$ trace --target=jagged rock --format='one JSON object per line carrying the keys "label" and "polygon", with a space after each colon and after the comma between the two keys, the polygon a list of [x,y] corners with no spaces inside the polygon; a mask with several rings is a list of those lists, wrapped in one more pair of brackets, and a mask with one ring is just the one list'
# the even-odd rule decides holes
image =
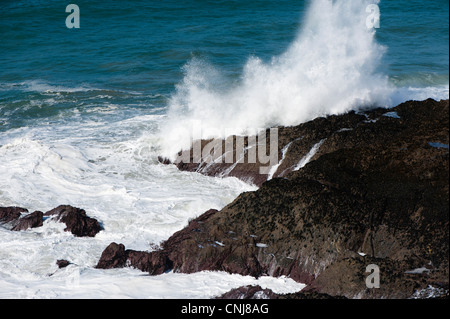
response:
{"label": "jagged rock", "polygon": [[39,227],[43,225],[43,212],[40,211],[36,211],[32,213],[20,218],[11,230],[16,231],[27,230],[25,229]]}
{"label": "jagged rock", "polygon": [[[262,183],[257,191],[242,194],[219,212],[210,212],[201,216],[161,245],[173,263],[174,271],[189,272],[204,270],[220,270],[243,274],[280,276],[285,275],[314,287],[314,293],[368,298],[377,297],[403,298],[411,295],[415,289],[421,289],[431,281],[448,282],[449,228],[449,150],[449,123],[448,100],[438,102],[430,99],[425,101],[408,101],[390,110],[378,109],[361,114],[352,113],[318,119],[298,126],[280,130],[280,151],[291,143],[274,176],[281,176]],[[385,267],[384,290],[366,294],[363,275],[367,260],[359,260],[360,254],[376,259],[379,264],[394,267],[391,272]],[[181,163],[177,167],[219,177],[227,167],[223,163],[209,165],[208,170],[202,170],[198,163]],[[398,282],[406,271],[433,264],[433,277],[409,278],[403,285]],[[320,146],[305,166],[297,170],[292,169],[320,141]],[[257,164],[242,179],[255,179]],[[351,287],[345,282],[358,282],[358,286]]]}
{"label": "jagged rock", "polygon": [[65,231],[69,231],[76,236],[79,237],[87,236],[88,237],[94,237],[102,228],[97,220],[93,218],[88,217],[83,209],[78,208],[67,205],[61,205],[45,213],[44,216],[51,216],[58,221],[65,223],[66,225]]}
{"label": "jagged rock", "polygon": [[67,267],[70,263],[69,261],[62,259],[58,260],[56,262],[57,265],[60,269],[63,268]]}
{"label": "jagged rock", "polygon": [[122,244],[118,244],[113,242],[103,251],[98,263],[95,268],[102,269],[121,268],[127,266],[136,268],[143,271],[148,272],[153,275],[161,274],[172,268],[172,264],[165,253],[159,251],[151,252],[147,252],[131,250],[125,250],[125,246]]}
{"label": "jagged rock", "polygon": [[168,271],[172,270],[173,266],[173,262],[169,259],[167,253],[163,251],[146,252],[131,250],[127,250],[127,265],[141,270],[147,272],[151,275],[158,275]]}
{"label": "jagged rock", "polygon": [[12,206],[10,207],[0,207],[0,222],[4,223],[8,223],[19,219],[21,215],[21,213],[28,212],[28,210],[24,208]]}
{"label": "jagged rock", "polygon": [[328,294],[323,293],[319,293],[311,290],[309,291],[302,290],[302,291],[294,293],[283,294],[275,293],[270,289],[263,289],[260,285],[252,286],[248,286],[244,286],[230,290],[230,291],[225,293],[220,296],[216,297],[216,299],[278,299],[282,300],[289,299],[347,299],[346,297],[337,295],[338,296],[332,296]]}
{"label": "jagged rock", "polygon": [[[350,112],[345,114],[322,117],[293,127],[278,127],[278,163],[272,177],[284,177],[295,169],[302,159],[306,159],[308,155],[312,155],[307,162],[315,160],[324,154],[345,148],[354,148],[368,146],[372,141],[389,143],[388,139],[391,133],[395,135],[398,130],[414,130],[414,126],[406,128],[405,123],[421,126],[421,119],[427,119],[428,124],[432,121],[441,121],[433,111],[441,112],[440,108],[448,104],[448,100],[436,101],[430,99],[423,101],[409,101],[391,109],[379,108],[360,113]],[[217,163],[207,164],[204,157],[198,164],[193,157],[193,149],[180,151],[179,158],[173,163],[181,170],[196,172],[210,176],[223,177],[232,176],[253,184],[260,186],[269,178],[268,174],[260,174],[260,167],[267,164],[260,164],[258,156],[256,163],[249,163],[247,151],[241,163],[237,163],[236,155],[242,150],[237,149],[236,136],[232,136],[222,142],[222,150],[225,150],[225,142],[233,139],[233,163],[225,163],[223,159]],[[441,130],[434,130],[433,134],[440,134],[435,136],[443,139],[442,143],[448,147],[448,134]],[[195,141],[200,144],[202,150],[209,145],[210,140]],[[159,156],[159,162],[166,164],[172,164],[171,160]],[[267,139],[265,148],[270,154],[270,139]],[[187,152],[189,156],[187,162],[181,155]],[[248,147],[248,138],[245,137],[244,147]],[[314,148],[314,146],[318,146],[316,152],[310,153]],[[387,116],[394,113],[395,117]],[[431,141],[424,141],[427,145]],[[427,139],[426,135],[421,139]],[[220,158],[220,154],[215,157]],[[428,129],[432,129],[430,125]]]}
{"label": "jagged rock", "polygon": [[76,236],[81,237],[83,236],[94,237],[102,228],[100,224],[96,219],[88,217],[83,209],[78,208],[67,205],[61,205],[43,214],[41,211],[35,211],[22,217],[22,213],[28,213],[27,209],[19,207],[0,207],[0,222],[7,223],[11,230],[16,231],[25,230],[29,228],[39,227],[43,225],[43,220],[44,216],[48,216],[57,221],[65,223],[66,225],[65,231],[70,231]]}
{"label": "jagged rock", "polygon": [[[294,127],[280,129],[278,150],[284,155],[271,179],[263,182],[257,164],[237,166],[232,170],[223,163],[208,165],[181,162],[177,167],[215,176],[233,176],[234,169],[241,170],[239,178],[257,181],[258,191],[244,193],[220,211],[211,210],[201,215],[161,244],[162,249],[139,261],[147,264],[146,269],[169,262],[175,271],[189,273],[205,270],[219,270],[258,277],[262,275],[279,276],[284,275],[309,286],[298,298],[333,296],[369,298],[406,298],[436,282],[448,284],[449,257],[449,100],[438,102],[430,99],[425,101],[408,101],[392,109],[377,109],[361,114],[351,113],[322,118]],[[375,263],[380,267],[381,284],[383,288],[377,291],[365,286],[365,271],[368,263]],[[422,269],[426,264],[430,272],[415,274],[416,269]]]}
{"label": "jagged rock", "polygon": [[103,252],[95,268],[103,269],[120,268],[125,266],[127,258],[125,251],[125,246],[122,244],[118,244],[114,242],[109,244]]}

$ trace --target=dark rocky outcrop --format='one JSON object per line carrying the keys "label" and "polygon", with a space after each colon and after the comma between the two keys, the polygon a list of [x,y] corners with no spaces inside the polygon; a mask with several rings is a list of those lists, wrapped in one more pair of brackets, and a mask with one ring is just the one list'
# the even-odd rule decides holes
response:
{"label": "dark rocky outcrop", "polygon": [[15,231],[19,231],[24,230],[31,228],[39,227],[43,225],[43,212],[40,211],[36,211],[32,213],[20,218],[15,225],[11,230]]}
{"label": "dark rocky outcrop", "polygon": [[61,205],[45,213],[44,216],[51,216],[56,220],[65,223],[66,225],[65,231],[69,231],[76,236],[79,237],[87,236],[88,237],[94,237],[102,228],[100,224],[96,219],[88,217],[83,209],[78,208],[68,205]]}
{"label": "dark rocky outcrop", "polygon": [[28,211],[27,209],[19,207],[13,206],[9,206],[11,207],[0,207],[0,223],[9,223],[15,221],[17,221],[20,217],[22,213],[27,213]]}
{"label": "dark rocky outcrop", "polygon": [[95,219],[87,216],[85,210],[68,205],[61,205],[45,213],[38,211],[28,214],[28,210],[20,207],[0,207],[0,223],[5,224],[11,231],[20,231],[32,228],[39,227],[43,225],[44,216],[49,218],[55,221],[65,223],[66,225],[65,231],[69,231],[77,237],[81,237],[85,236],[90,237],[94,237],[102,228],[99,222]]}
{"label": "dark rocky outcrop", "polygon": [[288,299],[346,299],[345,297],[339,296],[332,296],[327,294],[314,292],[315,291],[301,291],[296,293],[282,294],[278,294],[269,289],[264,289],[258,285],[256,286],[244,286],[230,290],[230,291],[220,296],[216,297],[216,299],[281,299],[279,300]]}
{"label": "dark rocky outcrop", "polygon": [[[176,233],[161,245],[162,250],[149,253],[147,269],[154,269],[155,265],[170,265],[174,271],[189,273],[204,270],[219,270],[258,277],[262,275],[279,276],[284,275],[308,285],[302,296],[341,296],[349,298],[407,298],[429,286],[448,285],[449,265],[449,102],[429,100],[405,102],[392,109],[377,109],[361,114],[351,113],[318,119],[295,127],[280,128],[278,148],[281,162],[270,180],[260,174],[258,164],[237,164],[232,171],[222,163],[209,165],[207,171],[197,164],[180,163],[179,168],[217,176],[234,176],[251,181],[260,186],[257,191],[244,193],[220,211],[211,210],[191,221],[187,227]],[[381,288],[366,288],[366,266],[375,263],[380,268]],[[309,152],[310,157],[300,169],[293,170]],[[236,169],[240,176],[233,175]],[[161,273],[161,267],[154,274]]]}
{"label": "dark rocky outcrop", "polygon": [[172,269],[172,265],[166,254],[163,252],[158,251],[150,253],[148,252],[138,251],[126,249],[124,245],[113,242],[104,250],[96,266],[99,269],[103,269],[120,268],[126,266],[133,267],[143,271],[148,272],[153,275],[161,274],[168,270]]}
{"label": "dark rocky outcrop", "polygon": [[62,259],[60,259],[56,261],[56,265],[57,265],[59,269],[64,268],[71,264],[68,260]]}
{"label": "dark rocky outcrop", "polygon": [[[340,149],[353,148],[369,146],[373,142],[390,144],[389,138],[403,132],[414,131],[414,127],[405,128],[411,124],[420,124],[421,119],[425,119],[429,125],[431,121],[438,120],[433,112],[440,109],[443,105],[448,104],[448,99],[439,102],[429,99],[425,101],[409,101],[391,109],[379,108],[358,113],[352,111],[346,114],[323,117],[295,126],[287,127],[277,127],[278,131],[277,152],[279,162],[271,177],[284,177],[295,169],[301,160],[311,155],[310,162],[324,154],[333,152]],[[229,142],[233,149],[233,163],[225,163],[224,158],[211,152],[211,158],[216,159],[217,163],[207,163],[208,157],[203,157],[200,162],[196,163],[193,157],[193,149],[180,151],[179,158],[173,163],[181,170],[196,172],[210,176],[224,177],[231,176],[261,186],[268,178],[268,174],[260,174],[260,168],[267,165],[259,162],[259,155],[256,159],[256,163],[249,163],[247,149],[242,163],[237,163],[237,154],[241,154],[236,141],[236,135],[223,141],[221,151],[225,150],[225,143]],[[448,148],[448,135],[442,129],[429,127],[428,137],[442,138],[442,144]],[[194,141],[202,150],[210,145],[211,140]],[[266,153],[270,154],[270,136],[268,128],[266,135]],[[172,163],[168,158],[159,157],[160,162],[166,164]],[[249,140],[245,136],[244,148],[249,148]],[[434,141],[425,141],[426,135],[421,138],[427,146]],[[189,156],[187,162],[182,155],[187,152]],[[317,152],[311,152],[315,147]],[[404,140],[405,147],[408,142]],[[418,134],[413,134],[418,138]],[[254,146],[257,150],[259,146]]]}
{"label": "dark rocky outcrop", "polygon": [[43,212],[38,211],[28,214],[28,209],[14,206],[15,207],[0,207],[0,223],[5,224],[12,230],[15,231],[25,230],[29,228],[39,227],[42,226]]}
{"label": "dark rocky outcrop", "polygon": [[105,269],[117,268],[124,267],[126,263],[127,257],[125,251],[125,246],[122,244],[118,244],[114,242],[109,244],[103,252],[98,263],[97,264],[96,268]]}

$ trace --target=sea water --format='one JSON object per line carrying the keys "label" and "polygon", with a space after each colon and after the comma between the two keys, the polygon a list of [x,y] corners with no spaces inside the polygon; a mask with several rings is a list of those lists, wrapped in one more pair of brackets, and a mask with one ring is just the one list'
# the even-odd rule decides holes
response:
{"label": "sea water", "polygon": [[[112,241],[124,244],[127,249],[151,251],[194,218],[211,208],[221,209],[240,194],[257,188],[234,178],[215,178],[179,171],[174,166],[159,164],[158,155],[171,156],[190,143],[184,133],[194,119],[206,127],[234,128],[238,130],[276,125],[294,125],[320,116],[375,106],[393,106],[408,99],[448,99],[448,26],[449,6],[447,1],[329,1],[269,1],[70,1],[79,7],[80,28],[67,28],[65,7],[70,4],[54,0],[0,1],[0,206],[19,206],[44,212],[64,203],[85,209],[88,215],[99,220],[104,229],[93,238],[78,238],[64,231],[64,225],[46,220],[41,227],[15,233],[0,225],[0,298],[211,298],[241,285],[258,284],[282,293],[299,291],[305,286],[288,278],[255,278],[216,272],[203,272],[191,275],[172,273],[151,277],[133,268],[102,270],[94,269],[102,252]],[[377,5],[380,14],[378,26],[371,25],[369,5]],[[61,270],[55,265],[57,259],[68,259],[72,264]]]}

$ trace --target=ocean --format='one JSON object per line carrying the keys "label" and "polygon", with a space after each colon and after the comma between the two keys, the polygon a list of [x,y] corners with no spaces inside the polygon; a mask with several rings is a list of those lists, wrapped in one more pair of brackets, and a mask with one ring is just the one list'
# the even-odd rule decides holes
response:
{"label": "ocean", "polygon": [[[45,221],[42,227],[14,233],[0,224],[0,298],[211,298],[243,285],[258,284],[280,293],[297,292],[305,286],[288,278],[255,278],[218,272],[202,272],[190,275],[171,272],[152,277],[132,268],[106,270],[94,269],[102,252],[110,242],[123,243],[127,249],[151,251],[194,218],[211,208],[221,209],[242,193],[257,188],[235,178],[218,178],[178,171],[174,166],[159,164],[158,155],[172,157],[182,148],[189,147],[192,125],[200,123],[203,137],[244,133],[254,128],[299,124],[317,117],[378,106],[389,107],[411,99],[449,99],[449,3],[443,0],[419,1],[320,0],[308,1],[267,0],[173,1],[74,1],[79,9],[79,28],[74,27],[66,9],[70,2],[51,0],[1,0],[0,5],[0,206],[18,206],[45,212],[63,203],[85,209],[88,215],[99,220],[104,229],[93,238],[78,238],[64,231],[64,224]],[[60,270],[56,265],[57,259],[68,259],[72,264]]]}

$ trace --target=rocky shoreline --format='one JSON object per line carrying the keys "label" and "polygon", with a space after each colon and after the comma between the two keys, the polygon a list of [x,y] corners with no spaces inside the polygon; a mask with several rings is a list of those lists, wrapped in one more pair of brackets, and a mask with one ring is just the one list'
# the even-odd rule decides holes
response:
{"label": "rocky shoreline", "polygon": [[[278,127],[278,144],[279,164],[268,181],[268,175],[259,174],[260,163],[194,163],[191,156],[190,161],[176,163],[179,169],[214,176],[233,176],[260,186],[257,191],[244,193],[220,211],[211,210],[191,221],[187,227],[176,233],[163,243],[161,251],[148,253],[148,260],[158,259],[149,272],[173,270],[188,273],[204,270],[219,270],[253,276],[286,276],[308,285],[302,292],[324,294],[335,297],[358,298],[407,298],[428,287],[448,287],[449,261],[449,183],[449,102],[429,99],[425,101],[408,101],[390,109],[379,108],[362,113],[351,113],[321,118],[293,127]],[[380,288],[367,288],[365,280],[370,273],[366,273],[366,267],[371,264],[378,265],[380,273]],[[160,158],[162,163],[171,164],[168,160]],[[202,141],[203,147],[209,141]]]}
{"label": "rocky shoreline", "polygon": [[[196,172],[210,176],[235,177],[259,186],[256,191],[243,193],[220,211],[212,209],[191,220],[187,226],[162,243],[158,251],[138,251],[127,249],[122,243],[112,243],[103,251],[96,268],[134,267],[155,276],[168,271],[190,273],[206,270],[216,270],[252,276],[287,276],[308,286],[299,293],[280,296],[259,287],[242,287],[225,294],[221,298],[319,299],[332,298],[448,298],[449,256],[449,100],[428,101],[408,101],[390,109],[375,109],[359,113],[354,112],[320,118],[297,126],[278,128],[278,164],[272,167],[268,174],[260,174],[261,163],[193,163],[192,150],[188,161],[174,164],[181,170]],[[84,211],[70,206],[60,206],[46,213],[32,212],[18,208],[0,208],[0,222],[9,224],[12,231],[41,226],[44,216],[67,224],[66,230],[77,236],[93,236],[102,229],[100,223],[88,217]],[[375,265],[379,270],[380,288],[371,288],[366,285],[368,265]],[[168,159],[160,158],[161,163],[173,165]],[[248,151],[250,145],[247,138],[245,146]],[[209,141],[200,141],[203,148]],[[270,149],[269,140],[265,148]]]}

